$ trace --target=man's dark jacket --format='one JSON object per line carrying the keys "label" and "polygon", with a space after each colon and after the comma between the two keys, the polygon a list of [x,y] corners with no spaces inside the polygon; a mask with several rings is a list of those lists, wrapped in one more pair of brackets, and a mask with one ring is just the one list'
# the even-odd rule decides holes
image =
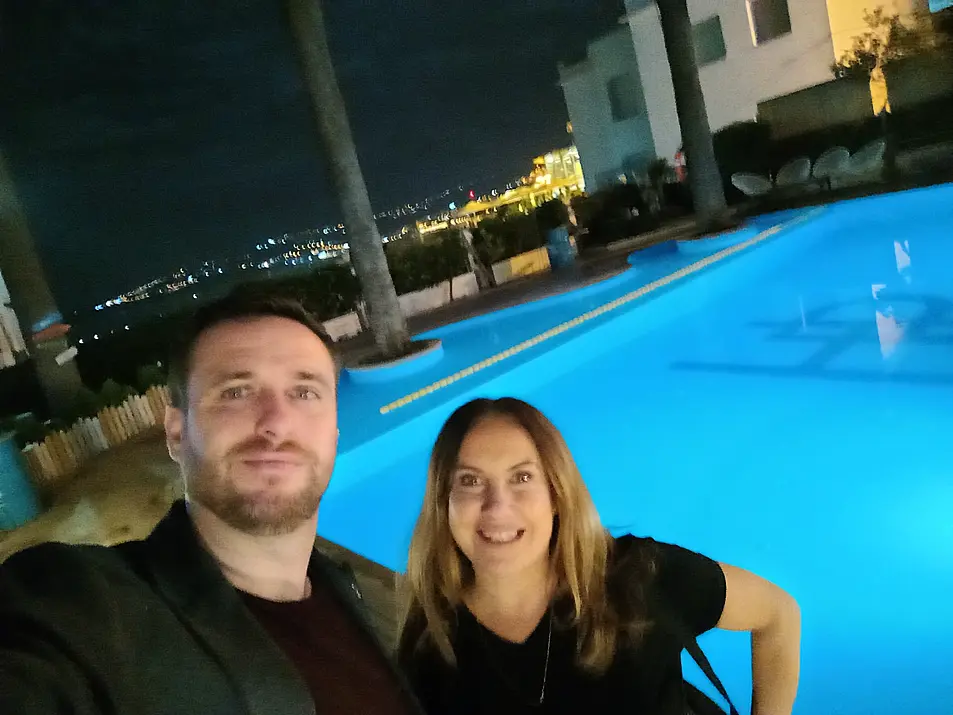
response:
{"label": "man's dark jacket", "polygon": [[[109,547],[46,544],[16,554],[0,567],[0,712],[4,715],[184,715],[305,715],[322,712],[322,702],[314,702],[301,676],[244,605],[211,556],[200,545],[183,502],[177,502],[146,540]],[[375,638],[364,616],[360,593],[349,572],[315,551],[308,570],[313,582],[330,584],[368,638]]]}

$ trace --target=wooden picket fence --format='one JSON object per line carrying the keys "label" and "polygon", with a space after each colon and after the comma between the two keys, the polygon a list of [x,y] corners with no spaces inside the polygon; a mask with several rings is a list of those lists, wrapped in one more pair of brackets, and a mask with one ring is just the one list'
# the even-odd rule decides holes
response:
{"label": "wooden picket fence", "polygon": [[145,431],[162,424],[166,407],[170,404],[169,388],[165,386],[154,386],[141,395],[131,396],[118,407],[107,407],[100,411],[96,417],[80,419],[68,430],[47,435],[43,442],[29,444],[21,451],[37,487],[42,491],[53,491],[66,480],[73,476],[88,459],[111,448],[122,444]]}

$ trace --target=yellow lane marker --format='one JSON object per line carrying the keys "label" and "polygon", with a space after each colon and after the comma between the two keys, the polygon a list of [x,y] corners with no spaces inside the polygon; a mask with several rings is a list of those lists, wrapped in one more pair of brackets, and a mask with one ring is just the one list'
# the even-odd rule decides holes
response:
{"label": "yellow lane marker", "polygon": [[575,317],[479,362],[471,366],[467,367],[380,408],[380,414],[386,414],[495,364],[511,357],[582,324],[685,277],[693,274],[710,265],[766,240],[783,229],[805,221],[819,213],[824,209],[815,209],[787,223],[772,227],[747,240],[729,247],[654,281],[612,301]]}

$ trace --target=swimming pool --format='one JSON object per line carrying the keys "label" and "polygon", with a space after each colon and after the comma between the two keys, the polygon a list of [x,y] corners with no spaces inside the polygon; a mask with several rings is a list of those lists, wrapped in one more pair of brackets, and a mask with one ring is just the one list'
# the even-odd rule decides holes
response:
{"label": "swimming pool", "polygon": [[[375,389],[342,384],[342,454],[321,514],[321,534],[392,568],[403,569],[409,534],[421,500],[429,447],[442,421],[459,403],[476,395],[517,395],[537,405],[564,431],[605,523],[614,529],[672,541],[760,573],[791,591],[801,603],[804,624],[801,685],[796,713],[948,714],[953,693],[953,607],[953,453],[948,446],[953,434],[953,185],[834,204],[819,210],[767,217],[732,235],[639,259],[631,271],[570,296],[546,300],[432,332],[444,341],[445,357],[429,369]],[[701,643],[741,709],[749,707],[750,677],[746,636],[712,632]],[[527,347],[381,414],[380,409],[520,343]],[[753,244],[631,300],[617,302],[653,282],[745,241]],[[619,304],[537,343],[531,338],[615,301]]]}

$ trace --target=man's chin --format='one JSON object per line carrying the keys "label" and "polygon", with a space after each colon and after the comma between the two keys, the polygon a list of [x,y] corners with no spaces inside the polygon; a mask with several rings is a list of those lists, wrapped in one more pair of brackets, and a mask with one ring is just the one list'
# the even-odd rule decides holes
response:
{"label": "man's chin", "polygon": [[226,524],[239,531],[255,536],[276,536],[290,533],[315,520],[320,502],[321,494],[311,492],[291,496],[260,494],[233,494],[226,498],[200,499],[199,502]]}

